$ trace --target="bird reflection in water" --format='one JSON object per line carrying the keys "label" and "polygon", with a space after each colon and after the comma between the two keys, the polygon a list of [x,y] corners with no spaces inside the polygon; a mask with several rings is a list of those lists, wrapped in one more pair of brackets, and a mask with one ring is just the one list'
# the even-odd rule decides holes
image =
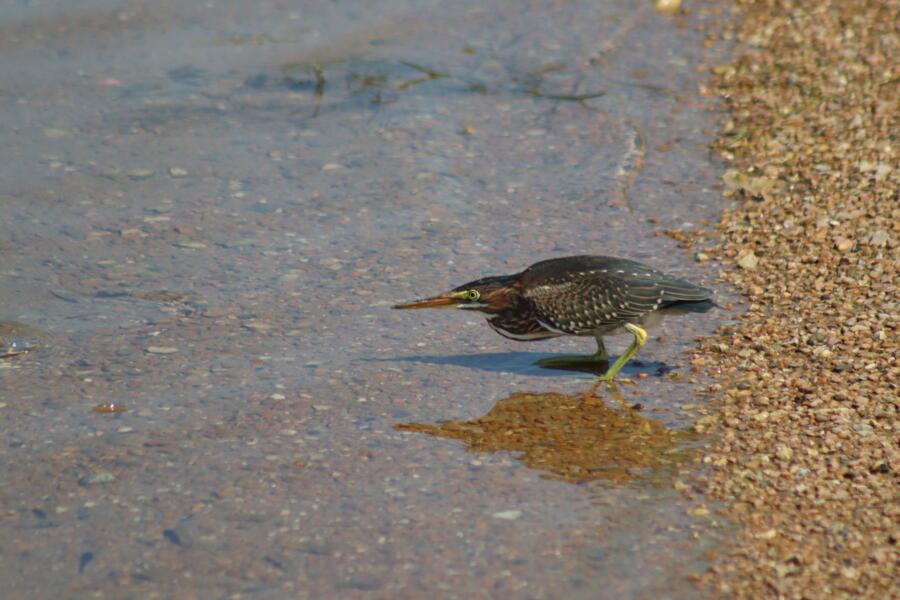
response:
{"label": "bird reflection in water", "polygon": [[451,421],[440,424],[403,423],[395,425],[397,430],[421,432],[438,437],[457,439],[465,442],[469,451],[476,452],[506,451],[520,453],[519,458],[527,467],[547,471],[544,477],[575,483],[603,480],[624,483],[640,480],[663,471],[671,472],[691,455],[690,441],[696,437],[691,433],[672,430],[659,421],[641,416],[634,408],[627,406],[620,393],[610,388],[618,405],[615,409],[593,393],[596,386],[584,394],[571,395],[554,392],[542,393],[515,393],[498,401],[485,416],[468,421]]}

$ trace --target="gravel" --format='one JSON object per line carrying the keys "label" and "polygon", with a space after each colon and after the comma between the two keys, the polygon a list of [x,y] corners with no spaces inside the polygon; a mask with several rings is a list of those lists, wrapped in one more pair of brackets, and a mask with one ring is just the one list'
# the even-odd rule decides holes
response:
{"label": "gravel", "polygon": [[721,243],[703,253],[721,262],[721,276],[744,294],[749,307],[738,324],[704,342],[693,360],[698,369],[719,375],[719,382],[711,387],[719,410],[715,418],[705,418],[697,427],[717,435],[700,460],[708,467],[693,489],[707,502],[722,502],[724,513],[742,527],[734,545],[720,554],[711,570],[698,578],[698,583],[730,598],[882,598],[896,597],[900,506],[897,481],[898,449],[898,237],[900,222],[898,141],[900,94],[900,3],[894,0],[800,0],[773,2],[738,0],[733,4],[731,31],[741,56],[733,63],[713,67],[713,89],[730,113],[716,148],[731,167],[724,178],[725,193],[737,202],[720,223]]}

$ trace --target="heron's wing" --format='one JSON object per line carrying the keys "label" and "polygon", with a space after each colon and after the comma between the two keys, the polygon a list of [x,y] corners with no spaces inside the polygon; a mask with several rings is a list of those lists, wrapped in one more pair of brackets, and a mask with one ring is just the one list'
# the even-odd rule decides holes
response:
{"label": "heron's wing", "polygon": [[533,306],[540,321],[552,329],[557,329],[566,333],[586,333],[599,329],[608,328],[640,317],[656,309],[664,300],[667,288],[660,285],[655,277],[639,275],[635,277],[631,273],[611,273],[596,269],[566,273],[558,277],[548,277],[525,290],[523,295]]}
{"label": "heron's wing", "polygon": [[656,282],[658,286],[663,292],[663,303],[676,302],[700,302],[712,300],[713,293],[710,289],[698,286],[680,278],[664,275],[661,279]]}

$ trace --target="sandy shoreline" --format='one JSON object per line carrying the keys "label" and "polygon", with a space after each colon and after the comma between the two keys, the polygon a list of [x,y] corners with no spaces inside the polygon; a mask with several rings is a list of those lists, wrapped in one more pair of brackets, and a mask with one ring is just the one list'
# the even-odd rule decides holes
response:
{"label": "sandy shoreline", "polygon": [[900,68],[900,1],[796,0],[774,3],[739,0],[730,9],[738,57],[734,63],[714,66],[712,85],[729,114],[716,149],[730,164],[724,180],[737,204],[720,222],[721,243],[705,253],[722,262],[721,276],[743,293],[750,306],[738,325],[704,342],[693,363],[702,370],[722,373],[713,390],[719,413],[698,426],[716,439],[701,458],[708,471],[696,484],[697,499],[725,504],[725,513],[743,528],[735,543],[699,581],[723,596],[746,598],[887,598],[896,593],[900,505],[897,489],[898,441],[898,232],[900,228]]}

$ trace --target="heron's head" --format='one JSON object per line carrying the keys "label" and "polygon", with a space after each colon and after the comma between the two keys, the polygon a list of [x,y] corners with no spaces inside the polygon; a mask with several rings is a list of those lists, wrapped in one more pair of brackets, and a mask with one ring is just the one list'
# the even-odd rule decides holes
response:
{"label": "heron's head", "polygon": [[516,276],[499,276],[485,278],[470,282],[456,288],[445,294],[393,306],[394,309],[449,308],[457,308],[467,310],[471,310],[489,315],[496,314],[511,306],[511,296],[516,292],[510,285]]}

